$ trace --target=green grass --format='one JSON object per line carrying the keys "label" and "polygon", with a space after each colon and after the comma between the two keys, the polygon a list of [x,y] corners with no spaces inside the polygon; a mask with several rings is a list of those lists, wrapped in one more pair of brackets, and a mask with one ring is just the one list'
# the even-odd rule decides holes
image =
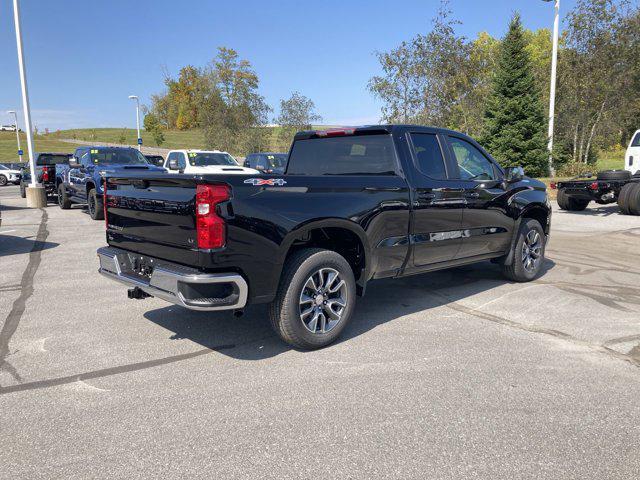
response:
{"label": "green grass", "polygon": [[[70,153],[75,150],[76,145],[64,142],[62,142],[50,135],[36,135],[34,138],[34,147],[37,152],[66,152]],[[15,132],[0,132],[0,162],[18,162],[16,137]],[[28,162],[28,152],[26,136],[23,131],[20,135],[22,149],[24,150],[23,160]]]}
{"label": "green grass", "polygon": [[[75,139],[92,142],[93,141],[111,143],[121,143],[121,137],[124,136],[124,144],[131,145],[137,145],[137,129],[108,128],[97,128],[95,129],[80,129],[64,130],[49,134],[49,136],[61,138]],[[204,137],[201,130],[190,130],[186,131],[168,130],[163,132],[165,137],[165,142],[159,147],[170,149],[175,149],[194,148],[192,149],[204,148]],[[143,130],[141,134],[144,146],[156,147],[151,134]]]}

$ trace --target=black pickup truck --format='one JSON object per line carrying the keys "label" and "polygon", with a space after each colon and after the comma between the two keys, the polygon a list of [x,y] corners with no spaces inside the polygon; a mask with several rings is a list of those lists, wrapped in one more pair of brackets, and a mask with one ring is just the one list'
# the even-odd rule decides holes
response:
{"label": "black pickup truck", "polygon": [[640,215],[640,171],[633,176],[629,170],[606,170],[598,173],[595,179],[591,173],[569,180],[551,183],[551,189],[557,189],[557,201],[560,209],[570,211],[584,211],[592,201],[598,204],[603,205],[617,202],[621,213],[627,215]]}
{"label": "black pickup truck", "polygon": [[504,170],[472,139],[457,132],[420,126],[392,125],[300,132],[295,136],[284,175],[202,175],[122,174],[108,175],[105,186],[106,238],[109,246],[98,249],[101,274],[128,285],[130,299],[154,296],[193,310],[236,310],[239,314],[248,304],[269,303],[272,326],[285,342],[303,349],[320,348],[335,340],[353,315],[356,295],[363,295],[369,280],[405,276],[487,260],[500,264],[506,277],[513,281],[530,281],[540,275],[552,214],[544,183],[525,177],[519,166]]}

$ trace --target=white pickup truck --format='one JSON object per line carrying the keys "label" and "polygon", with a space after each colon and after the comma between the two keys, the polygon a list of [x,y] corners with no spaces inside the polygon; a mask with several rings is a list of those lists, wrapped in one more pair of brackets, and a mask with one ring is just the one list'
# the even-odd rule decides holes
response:
{"label": "white pickup truck", "polygon": [[240,166],[238,163],[229,153],[216,150],[211,151],[199,150],[171,150],[167,156],[164,166],[169,173],[204,174],[260,174],[257,170]]}
{"label": "white pickup truck", "polygon": [[632,175],[640,172],[640,130],[637,130],[633,136],[627,149],[625,155],[625,169],[631,172]]}

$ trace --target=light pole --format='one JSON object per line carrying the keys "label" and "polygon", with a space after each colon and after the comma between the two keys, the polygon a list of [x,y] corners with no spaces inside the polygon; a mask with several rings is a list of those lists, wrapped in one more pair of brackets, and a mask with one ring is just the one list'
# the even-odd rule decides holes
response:
{"label": "light pole", "polygon": [[30,111],[25,63],[23,54],[21,24],[20,18],[19,0],[13,0],[14,14],[14,19],[16,35],[18,60],[22,94],[25,127],[29,152],[29,157],[31,181],[27,189],[27,207],[40,208],[46,206],[46,193],[44,187],[40,184],[38,184],[35,172],[34,149],[32,134]]}
{"label": "light pole", "polygon": [[136,111],[137,133],[137,141],[139,150],[141,151],[142,141],[140,130],[139,106],[139,100],[138,96],[134,95],[130,95],[128,99],[135,100],[136,102]]}
{"label": "light pole", "polygon": [[560,0],[542,0],[548,2],[554,1],[555,7],[553,34],[552,60],[551,67],[550,90],[549,109],[548,142],[549,158],[548,163],[551,176],[555,176],[555,171],[553,165],[553,145],[554,123],[555,98],[556,82],[557,57],[558,51],[559,19]]}
{"label": "light pole", "polygon": [[14,117],[14,125],[15,123],[17,141],[18,153],[20,164],[23,161],[22,156],[21,144],[20,141],[18,124],[17,113],[16,111],[7,111],[7,114],[11,115],[11,113]]}

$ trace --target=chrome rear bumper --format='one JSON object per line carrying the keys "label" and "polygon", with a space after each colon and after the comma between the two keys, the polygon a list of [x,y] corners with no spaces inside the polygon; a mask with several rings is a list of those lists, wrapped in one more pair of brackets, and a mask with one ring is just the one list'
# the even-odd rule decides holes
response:
{"label": "chrome rear bumper", "polygon": [[[136,287],[150,295],[192,310],[213,311],[235,309],[241,309],[246,305],[248,294],[248,285],[241,275],[233,273],[223,273],[205,274],[195,269],[167,262],[150,257],[111,247],[104,247],[97,250],[100,263],[99,273],[107,277],[132,287]],[[138,260],[144,260],[145,264],[152,267],[150,276],[136,273],[134,266]]]}

